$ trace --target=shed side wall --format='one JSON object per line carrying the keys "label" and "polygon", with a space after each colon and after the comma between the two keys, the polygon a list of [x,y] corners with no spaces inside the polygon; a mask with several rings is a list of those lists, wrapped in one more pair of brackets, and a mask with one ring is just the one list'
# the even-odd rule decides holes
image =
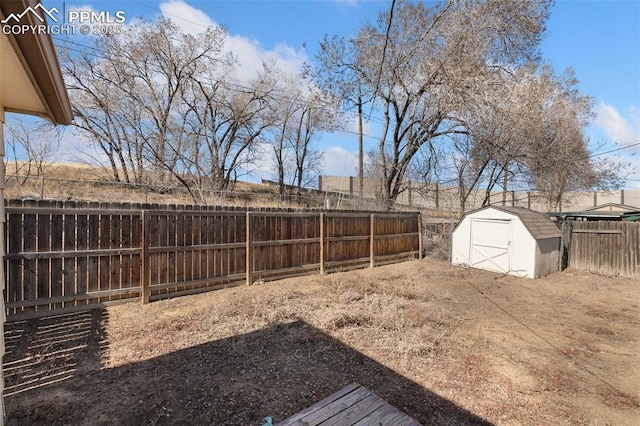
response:
{"label": "shed side wall", "polygon": [[560,256],[560,238],[551,238],[549,239],[539,240],[536,248],[535,259],[535,277],[541,277],[558,271]]}
{"label": "shed side wall", "polygon": [[452,234],[451,253],[451,263],[454,265],[469,265],[470,263],[469,251],[471,242],[470,239],[470,226],[471,220],[468,214],[458,225]]}

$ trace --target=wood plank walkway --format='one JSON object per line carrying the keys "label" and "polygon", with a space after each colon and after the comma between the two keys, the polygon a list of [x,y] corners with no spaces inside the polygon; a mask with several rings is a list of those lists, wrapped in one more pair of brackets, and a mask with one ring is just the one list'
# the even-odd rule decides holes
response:
{"label": "wood plank walkway", "polygon": [[368,389],[356,383],[352,383],[334,394],[279,423],[275,426],[313,426],[317,425],[328,426],[386,426],[421,426],[419,423],[378,396]]}

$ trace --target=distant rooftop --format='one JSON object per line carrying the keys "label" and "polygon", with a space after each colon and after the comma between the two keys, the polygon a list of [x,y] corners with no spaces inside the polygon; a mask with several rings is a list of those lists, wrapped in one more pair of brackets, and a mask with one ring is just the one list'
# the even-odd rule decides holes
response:
{"label": "distant rooftop", "polygon": [[575,219],[579,218],[589,220],[615,220],[636,221],[640,220],[640,208],[638,207],[628,205],[611,203],[604,204],[580,211],[566,212],[551,212],[547,213],[547,216],[565,219]]}
{"label": "distant rooftop", "polygon": [[590,208],[584,210],[590,212],[600,212],[598,211],[607,212],[636,212],[640,211],[640,207],[631,206],[631,205],[611,203],[606,203]]}

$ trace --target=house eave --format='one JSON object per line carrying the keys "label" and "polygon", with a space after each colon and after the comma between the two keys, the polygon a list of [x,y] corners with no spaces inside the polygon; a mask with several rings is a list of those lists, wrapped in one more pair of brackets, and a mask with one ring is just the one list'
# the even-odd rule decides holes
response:
{"label": "house eave", "polygon": [[[46,114],[42,114],[42,111],[33,111],[15,110],[9,105],[5,105],[5,111],[27,113],[37,115],[44,115],[55,124],[70,124],[73,118],[71,106],[53,42],[50,37],[26,32],[18,35],[4,34],[15,53],[21,62],[23,67],[46,110]],[[19,14],[28,7],[34,7],[38,2],[31,0],[0,0],[0,20],[12,13]],[[28,25],[41,25],[32,14],[25,14],[22,18],[22,23]]]}

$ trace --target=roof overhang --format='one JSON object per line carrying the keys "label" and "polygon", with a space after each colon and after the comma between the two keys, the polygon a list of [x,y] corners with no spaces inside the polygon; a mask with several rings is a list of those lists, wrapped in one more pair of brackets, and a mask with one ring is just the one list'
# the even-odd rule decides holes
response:
{"label": "roof overhang", "polygon": [[606,203],[586,209],[585,208],[585,212],[613,212],[615,213],[636,212],[640,211],[640,208],[633,206],[623,204],[611,203]]}
{"label": "roof overhang", "polygon": [[626,211],[622,212],[610,211],[590,211],[586,211],[570,212],[553,212],[545,213],[550,217],[557,217],[565,219],[568,218],[587,218],[610,219],[619,219],[631,216],[635,216],[640,215],[640,211]]}
{"label": "roof overhang", "polygon": [[[546,235],[542,236],[537,232],[533,232],[527,220],[527,218],[522,216],[528,211],[544,217],[543,213],[536,212],[529,209],[521,208],[513,208],[497,205],[488,205],[465,213],[453,229],[453,233],[459,226],[469,215],[489,209],[494,209],[519,218],[524,226],[534,239],[539,240],[537,239],[557,238],[561,237],[561,233],[559,229],[556,229],[555,224],[551,232],[547,232]],[[545,220],[552,223],[550,219]]]}
{"label": "roof overhang", "polygon": [[[0,86],[0,102],[6,111],[42,116],[57,124],[70,124],[73,118],[71,106],[53,42],[48,34],[36,34],[28,32],[17,34],[3,34],[0,34],[0,54],[3,60],[2,71],[11,75],[1,77],[4,81]],[[34,8],[38,3],[33,0],[0,0],[0,21],[11,14],[20,14],[29,7]],[[26,78],[15,74],[20,67],[32,87],[20,97],[9,93],[20,88],[12,87],[13,82],[22,83]],[[42,25],[32,13],[26,13],[21,18],[21,25]],[[40,101],[37,106],[30,102],[29,95],[34,95]]]}

